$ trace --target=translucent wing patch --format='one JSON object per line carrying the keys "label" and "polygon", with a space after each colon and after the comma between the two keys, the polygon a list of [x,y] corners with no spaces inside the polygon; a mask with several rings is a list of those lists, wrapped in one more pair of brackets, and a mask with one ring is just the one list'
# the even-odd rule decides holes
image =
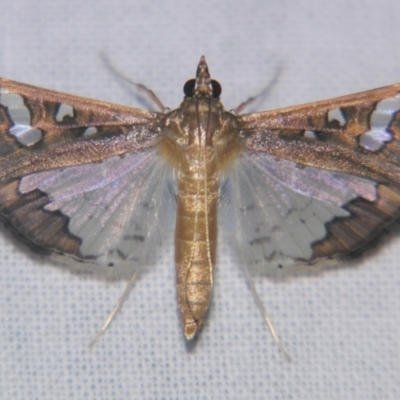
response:
{"label": "translucent wing patch", "polygon": [[255,153],[243,155],[239,161],[235,163],[228,175],[224,190],[226,201],[222,202],[227,206],[232,203],[237,225],[237,239],[243,262],[251,269],[259,269],[272,276],[279,276],[287,269],[301,262],[308,263],[314,259],[313,245],[328,236],[327,224],[335,219],[350,217],[350,212],[343,207],[356,198],[362,198],[370,202],[377,200],[377,186],[375,182],[362,178],[341,173],[309,167],[300,167],[296,163],[261,153]]}
{"label": "translucent wing patch", "polygon": [[[10,212],[6,213],[21,234],[40,246],[72,255],[76,258],[110,266],[123,263],[142,262],[159,236],[162,223],[173,213],[174,202],[171,170],[153,151],[135,153],[108,158],[100,162],[31,174],[21,179],[18,190],[22,197],[39,191],[48,200],[39,205],[41,213],[21,213],[21,206],[12,209],[12,205],[7,204],[6,191],[0,189],[0,203]],[[50,227],[52,222],[51,215],[55,219],[61,215],[65,220],[64,230],[80,244],[71,251],[61,243],[54,243],[53,237],[54,233]]]}

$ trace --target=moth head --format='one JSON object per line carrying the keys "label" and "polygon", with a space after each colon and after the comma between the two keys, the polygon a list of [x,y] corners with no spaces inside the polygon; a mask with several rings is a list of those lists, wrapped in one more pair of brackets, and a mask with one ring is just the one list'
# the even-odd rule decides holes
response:
{"label": "moth head", "polygon": [[218,81],[211,79],[207,64],[204,56],[202,56],[198,65],[196,75],[196,79],[191,79],[186,82],[183,88],[184,93],[186,98],[199,97],[210,97],[218,99],[220,97],[222,90],[221,86]]}

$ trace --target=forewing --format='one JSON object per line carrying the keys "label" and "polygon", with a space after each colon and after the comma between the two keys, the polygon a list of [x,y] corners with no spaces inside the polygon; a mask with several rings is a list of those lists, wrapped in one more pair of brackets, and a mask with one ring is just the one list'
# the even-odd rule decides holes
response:
{"label": "forewing", "polygon": [[264,266],[272,276],[282,274],[282,270],[300,263],[310,265],[320,258],[330,257],[353,252],[372,240],[386,225],[394,221],[400,214],[400,153],[398,148],[400,132],[400,85],[389,87],[331,100],[280,110],[246,115],[239,117],[246,151],[228,174],[227,185],[235,209],[239,235],[238,241],[245,262],[250,266]]}
{"label": "forewing", "polygon": [[171,169],[157,157],[156,142],[159,134],[155,122],[158,114],[74,97],[8,81],[0,80],[0,214],[34,247],[72,256],[77,260],[94,262],[103,265],[142,263],[158,238],[163,219],[173,213],[174,201],[174,192]]}
{"label": "forewing", "polygon": [[329,100],[277,110],[239,116],[240,129],[247,149],[278,156],[304,166],[310,166],[364,176],[372,179],[398,182],[400,175],[400,84]]}
{"label": "forewing", "polygon": [[29,173],[99,161],[105,158],[145,149],[154,145],[159,132],[156,127],[157,113],[110,104],[63,94],[3,79],[0,79],[0,182],[9,181]]}

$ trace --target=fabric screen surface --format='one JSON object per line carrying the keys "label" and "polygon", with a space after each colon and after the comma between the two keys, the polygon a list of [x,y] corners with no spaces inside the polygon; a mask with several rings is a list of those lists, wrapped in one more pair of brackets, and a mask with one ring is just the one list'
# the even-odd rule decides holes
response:
{"label": "fabric screen surface", "polygon": [[[0,240],[0,398],[5,399],[234,399],[398,399],[400,395],[400,307],[399,238],[395,236],[385,246],[352,268],[344,268],[321,275],[277,283],[259,278],[255,283],[275,325],[293,360],[289,365],[279,354],[252,298],[238,261],[227,247],[220,247],[212,306],[199,338],[192,347],[185,344],[177,311],[172,242],[159,254],[156,261],[138,281],[122,310],[95,349],[89,353],[87,346],[123,291],[126,282],[107,282],[99,278],[74,274],[24,250],[3,228]],[[270,109],[330,98],[400,82],[400,1],[350,1],[209,1],[186,3],[174,0],[148,2],[133,0],[71,0],[64,2],[29,0],[1,0],[0,76],[68,93],[138,107],[146,107],[103,66],[98,54],[103,50],[118,69],[136,81],[147,85],[172,109],[182,101],[182,86],[194,73],[201,54],[205,55],[213,78],[219,80],[223,88],[222,101],[227,109],[233,108],[265,87],[273,78],[277,67],[283,66],[278,81],[258,110]]]}

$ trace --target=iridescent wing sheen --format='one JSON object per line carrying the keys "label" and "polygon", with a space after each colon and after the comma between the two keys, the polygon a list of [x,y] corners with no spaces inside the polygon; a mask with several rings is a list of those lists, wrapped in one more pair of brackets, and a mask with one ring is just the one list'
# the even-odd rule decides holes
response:
{"label": "iridescent wing sheen", "polygon": [[117,264],[140,262],[147,254],[158,237],[163,218],[160,214],[169,215],[174,206],[173,185],[171,169],[157,157],[156,144],[159,131],[154,127],[158,114],[75,97],[0,79],[0,214],[32,245],[58,253],[70,255],[81,261],[88,261],[110,266]]}
{"label": "iridescent wing sheen", "polygon": [[394,221],[400,214],[400,84],[340,98],[273,111],[239,116],[240,129],[245,145],[244,155],[227,171],[226,192],[232,198],[226,202],[234,204],[241,252],[245,262],[251,267],[263,265],[271,275],[281,275],[292,266],[301,264],[310,265],[319,259],[353,252],[368,243],[388,224]]}

